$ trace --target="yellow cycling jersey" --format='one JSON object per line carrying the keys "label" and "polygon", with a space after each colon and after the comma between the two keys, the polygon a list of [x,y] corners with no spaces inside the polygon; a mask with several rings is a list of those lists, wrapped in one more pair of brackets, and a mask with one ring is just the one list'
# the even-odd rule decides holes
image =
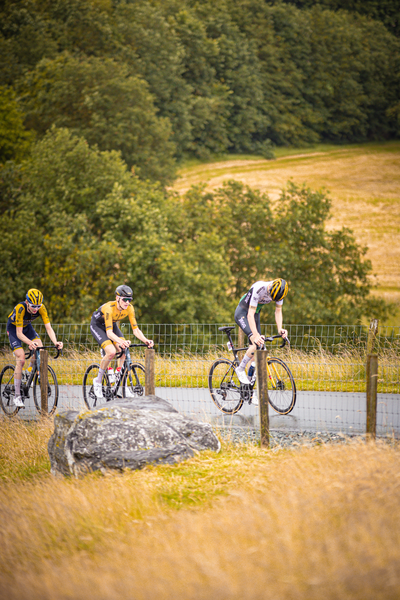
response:
{"label": "yellow cycling jersey", "polygon": [[34,320],[40,316],[42,319],[44,324],[50,323],[47,311],[43,303],[40,308],[35,314],[31,314],[28,310],[26,300],[16,305],[13,310],[10,314],[8,318],[10,323],[16,327],[24,327],[30,324]]}
{"label": "yellow cycling jersey", "polygon": [[119,322],[128,316],[132,329],[138,328],[137,322],[135,316],[135,312],[133,307],[130,303],[126,309],[118,309],[117,301],[111,301],[104,304],[97,310],[93,313],[93,317],[97,323],[101,325],[105,324],[106,330],[112,330],[114,322]]}

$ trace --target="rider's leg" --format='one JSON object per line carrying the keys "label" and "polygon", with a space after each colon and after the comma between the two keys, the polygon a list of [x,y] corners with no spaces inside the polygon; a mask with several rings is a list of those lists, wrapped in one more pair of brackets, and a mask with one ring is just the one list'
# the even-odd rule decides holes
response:
{"label": "rider's leg", "polygon": [[102,346],[105,355],[101,361],[98,375],[94,381],[101,384],[104,373],[106,372],[110,363],[114,358],[116,353],[116,349],[113,343],[109,339],[108,343],[104,342]]}
{"label": "rider's leg", "polygon": [[21,397],[21,385],[22,373],[23,367],[25,363],[25,355],[24,351],[22,347],[14,349],[14,353],[16,360],[16,366],[14,374],[14,379],[15,397]]}
{"label": "rider's leg", "polygon": [[[31,357],[30,359],[30,363],[29,368],[32,369],[33,369],[36,363],[36,353],[34,352]],[[40,338],[36,336],[32,341],[35,341],[38,345],[40,348],[42,345],[42,343]]]}
{"label": "rider's leg", "polygon": [[[120,338],[125,339],[122,332],[116,323],[114,323],[113,328],[113,332]],[[125,360],[125,354],[121,354],[123,355],[118,359],[118,370],[121,370]],[[118,353],[122,350],[121,346],[118,344],[116,344],[117,349]]]}

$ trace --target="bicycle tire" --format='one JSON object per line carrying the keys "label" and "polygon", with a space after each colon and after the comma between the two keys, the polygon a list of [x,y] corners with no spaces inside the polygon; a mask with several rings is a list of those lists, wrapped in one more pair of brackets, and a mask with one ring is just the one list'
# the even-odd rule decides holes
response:
{"label": "bicycle tire", "polygon": [[244,399],[241,389],[241,385],[236,375],[234,363],[226,359],[217,359],[212,365],[209,372],[208,383],[210,393],[213,401],[217,408],[225,414],[234,414],[238,412],[243,405]]}
{"label": "bicycle tire", "polygon": [[[130,397],[135,398],[144,396],[145,392],[145,370],[144,366],[139,363],[132,363],[128,371],[127,369],[123,377],[122,388],[122,392],[124,398]],[[127,389],[129,391],[131,395],[127,397]]]}
{"label": "bicycle tire", "polygon": [[[58,383],[56,375],[54,371],[50,365],[48,365],[48,409],[46,414],[51,415],[54,413],[58,405],[59,389]],[[33,397],[35,406],[38,412],[42,413],[41,402],[40,379],[39,374],[36,370],[33,380]]]}
{"label": "bicycle tire", "polygon": [[89,410],[96,408],[105,404],[112,399],[114,396],[109,380],[108,375],[104,372],[102,383],[103,399],[100,399],[95,396],[93,388],[93,379],[97,378],[100,366],[97,364],[91,364],[86,370],[83,379],[83,395],[84,401]]}
{"label": "bicycle tire", "polygon": [[20,409],[20,407],[15,406],[14,401],[15,394],[14,381],[14,375],[15,367],[12,365],[6,365],[2,370],[0,376],[0,399],[1,407],[4,413],[9,417],[16,415]]}
{"label": "bicycle tire", "polygon": [[292,374],[288,366],[279,358],[272,357],[268,360],[268,364],[271,377],[268,381],[268,400],[273,409],[280,414],[285,415],[289,414],[293,409],[295,405],[297,392],[295,382]]}

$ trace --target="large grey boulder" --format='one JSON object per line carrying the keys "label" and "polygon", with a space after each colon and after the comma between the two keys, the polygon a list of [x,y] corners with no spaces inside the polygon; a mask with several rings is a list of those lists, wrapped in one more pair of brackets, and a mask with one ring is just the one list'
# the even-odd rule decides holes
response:
{"label": "large grey boulder", "polygon": [[48,448],[51,464],[51,470],[54,475],[72,475],[78,477],[89,472],[97,470],[105,471],[110,470],[139,469],[149,464],[175,463],[194,456],[196,452],[208,449],[218,452],[221,444],[209,424],[201,423],[180,414],[167,402],[155,396],[147,396],[133,400],[115,400],[93,410],[66,410],[58,413],[55,418],[55,430],[48,443]]}

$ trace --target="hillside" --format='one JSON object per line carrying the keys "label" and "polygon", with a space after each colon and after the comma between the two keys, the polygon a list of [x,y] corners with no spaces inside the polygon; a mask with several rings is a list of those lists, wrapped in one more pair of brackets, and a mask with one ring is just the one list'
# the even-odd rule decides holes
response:
{"label": "hillside", "polygon": [[362,145],[331,146],[321,145],[305,149],[278,149],[276,160],[271,161],[245,156],[222,158],[218,162],[186,165],[181,168],[174,189],[183,194],[192,185],[205,182],[210,190],[217,188],[227,179],[239,180],[268,193],[271,199],[278,199],[281,190],[290,178],[297,184],[305,183],[313,189],[325,188],[329,190],[332,201],[332,217],[327,226],[333,228],[348,227],[353,230],[359,243],[368,247],[367,257],[371,260],[377,284],[375,292],[381,294],[388,300],[400,304],[400,141],[383,143],[370,143]]}

